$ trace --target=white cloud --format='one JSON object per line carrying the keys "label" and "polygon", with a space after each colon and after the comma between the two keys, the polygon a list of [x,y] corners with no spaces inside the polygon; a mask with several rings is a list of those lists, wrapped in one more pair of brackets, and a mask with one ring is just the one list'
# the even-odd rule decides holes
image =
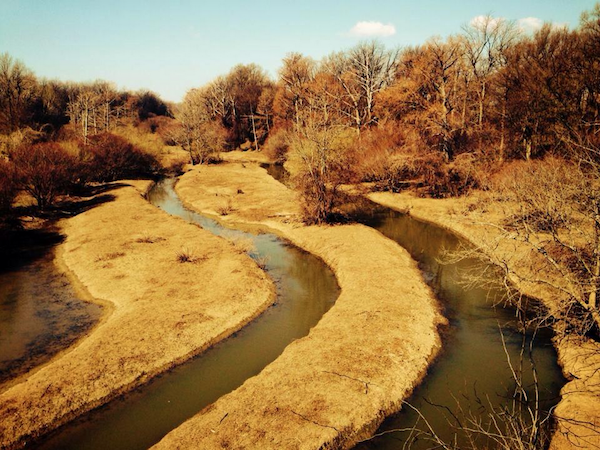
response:
{"label": "white cloud", "polygon": [[384,24],[380,22],[376,21],[359,21],[349,30],[349,35],[354,36],[360,37],[377,36],[385,37],[394,35],[396,33],[396,29],[394,25],[390,24]]}
{"label": "white cloud", "polygon": [[526,32],[533,32],[540,29],[543,25],[543,21],[539,18],[533,17],[528,17],[517,20],[518,25],[520,29]]}
{"label": "white cloud", "polygon": [[[517,20],[518,27],[524,32],[529,33],[533,33],[538,30],[541,29],[545,22],[542,19],[534,17],[528,17]],[[557,30],[570,27],[567,23],[553,23],[549,23],[552,29]]]}
{"label": "white cloud", "polygon": [[487,28],[488,30],[492,30],[496,28],[504,19],[500,17],[495,17],[480,15],[472,18],[470,22],[469,22],[472,27],[479,29]]}

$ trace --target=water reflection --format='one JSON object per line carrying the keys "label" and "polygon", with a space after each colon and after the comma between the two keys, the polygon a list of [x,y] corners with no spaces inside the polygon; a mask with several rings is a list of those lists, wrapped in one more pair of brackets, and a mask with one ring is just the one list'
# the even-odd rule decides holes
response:
{"label": "water reflection", "polygon": [[5,270],[0,273],[0,384],[5,382],[51,359],[55,354],[71,345],[99,320],[102,310],[100,306],[79,300],[65,275],[58,272],[53,264],[55,240],[40,242],[35,239],[35,243],[29,243],[21,253],[27,253],[23,258],[13,253],[10,262],[5,261],[3,265]]}

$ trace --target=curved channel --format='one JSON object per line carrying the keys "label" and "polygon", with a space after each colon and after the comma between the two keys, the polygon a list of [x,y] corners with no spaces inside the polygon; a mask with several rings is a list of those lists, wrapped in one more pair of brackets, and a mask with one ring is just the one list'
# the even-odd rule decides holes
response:
{"label": "curved channel", "polygon": [[[510,394],[514,383],[502,342],[501,326],[507,352],[512,361],[517,367],[523,342],[523,335],[519,333],[513,308],[492,307],[506,292],[502,290],[477,287],[467,287],[465,281],[469,273],[487,274],[491,283],[499,275],[495,268],[473,259],[467,259],[451,264],[441,264],[444,254],[468,245],[465,241],[444,228],[425,222],[362,198],[355,198],[360,205],[359,212],[353,219],[375,229],[404,247],[419,264],[426,280],[433,288],[450,323],[443,337],[443,351],[421,384],[407,401],[420,411],[438,436],[448,442],[453,442],[456,430],[450,425],[453,421],[447,410],[432,404],[445,406],[458,413],[457,400],[464,413],[485,422],[491,407],[499,408],[510,404]],[[547,329],[538,331],[533,342],[533,355],[540,393],[540,408],[546,412],[559,402],[560,388],[565,384],[551,340],[552,332]],[[438,448],[428,439],[412,442],[413,428],[419,418],[415,411],[407,407],[398,414],[387,419],[376,433],[382,436],[355,447],[360,450],[373,449]],[[282,183],[289,184],[289,174],[282,166],[262,164],[269,174]],[[523,377],[526,387],[533,384],[532,367],[525,355]],[[534,334],[530,331],[525,334],[525,344],[529,345]],[[416,429],[429,431],[421,419]],[[495,448],[490,442],[482,442],[482,448]],[[402,432],[392,432],[392,430],[410,430]],[[459,446],[468,443],[459,441]]]}
{"label": "curved channel", "polygon": [[175,179],[166,179],[157,183],[148,194],[148,200],[154,205],[174,215],[196,224],[218,235],[253,240],[254,248],[249,254],[261,264],[276,284],[277,302],[257,319],[228,339],[218,344],[200,356],[159,377],[123,399],[117,400],[60,430],[38,447],[45,449],[66,449],[89,450],[99,449],[124,450],[147,449],[169,432],[223,395],[236,389],[247,379],[256,375],[279,355],[294,340],[308,334],[310,329],[334,303],[340,292],[334,275],[324,262],[269,233],[254,234],[224,228],[215,221],[185,208],[174,191]]}
{"label": "curved channel", "polygon": [[58,232],[51,227],[44,230],[20,230],[3,240],[2,245],[16,247],[14,252],[0,251],[0,391],[11,384],[15,378],[47,362],[58,353],[72,345],[98,322],[102,314],[102,308],[98,305],[80,300],[65,274],[60,272],[54,264],[55,246],[63,239]]}

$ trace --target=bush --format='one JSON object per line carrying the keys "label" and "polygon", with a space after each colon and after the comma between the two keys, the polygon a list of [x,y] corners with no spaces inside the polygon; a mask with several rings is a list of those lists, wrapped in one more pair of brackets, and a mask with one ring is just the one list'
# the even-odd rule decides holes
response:
{"label": "bush", "polygon": [[463,154],[456,157],[454,161],[447,163],[441,153],[432,153],[425,157],[422,166],[421,164],[422,179],[424,186],[423,193],[434,198],[454,197],[466,194],[471,190],[480,187],[480,179],[476,168],[474,162],[472,154]]}
{"label": "bush", "polygon": [[283,164],[287,160],[287,156],[290,146],[288,132],[285,130],[279,129],[270,135],[263,147],[263,152],[267,155],[269,159],[273,161],[277,164]]}
{"label": "bush", "polygon": [[104,133],[90,138],[89,152],[85,156],[87,177],[88,181],[97,181],[101,182],[114,181],[120,179],[147,177],[153,176],[160,167],[155,157],[145,152],[121,137],[110,133]]}
{"label": "bush", "polygon": [[317,130],[313,129],[307,131],[304,138],[296,137],[291,144],[290,164],[295,167],[294,174],[294,181],[301,194],[303,209],[303,221],[308,224],[314,224],[333,221],[337,217],[335,209],[339,204],[339,196],[338,187],[342,184],[350,181],[356,177],[353,170],[354,162],[353,144],[357,134],[352,130],[331,127],[326,129]]}
{"label": "bush", "polygon": [[9,210],[18,191],[18,187],[16,181],[15,172],[13,164],[0,158],[0,213],[3,213]]}
{"label": "bush", "polygon": [[396,192],[400,191],[410,186],[415,186],[421,195],[437,198],[453,197],[466,194],[471,190],[481,186],[481,175],[478,168],[475,164],[472,155],[468,154],[459,155],[454,161],[446,162],[442,153],[438,152],[431,152],[424,155],[400,155],[392,160],[383,171],[379,181],[379,188]]}
{"label": "bush", "polygon": [[52,205],[58,195],[66,192],[76,177],[78,164],[75,158],[64,151],[60,145],[54,142],[36,144],[32,146],[22,146],[11,153],[11,159],[14,164],[19,184],[34,197],[40,210]]}

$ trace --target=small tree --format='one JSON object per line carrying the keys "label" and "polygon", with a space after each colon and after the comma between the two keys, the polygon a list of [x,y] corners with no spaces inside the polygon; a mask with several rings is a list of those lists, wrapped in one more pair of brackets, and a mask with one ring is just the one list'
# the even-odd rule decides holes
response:
{"label": "small tree", "polygon": [[15,166],[18,179],[22,187],[34,197],[39,208],[43,210],[52,205],[59,194],[65,193],[71,183],[75,179],[74,169],[77,165],[76,159],[64,151],[60,145],[54,142],[36,144],[32,146],[23,146],[11,153],[10,157]]}
{"label": "small tree", "polygon": [[0,158],[0,213],[3,213],[9,210],[17,193],[17,187],[15,173],[13,164]]}
{"label": "small tree", "polygon": [[330,127],[305,127],[299,135],[293,135],[291,146],[291,154],[292,164],[297,168],[296,183],[300,190],[303,201],[304,219],[308,224],[321,223],[331,220],[337,197],[339,185],[344,182],[348,173],[350,149],[356,136],[349,128],[340,126],[332,126]]}

